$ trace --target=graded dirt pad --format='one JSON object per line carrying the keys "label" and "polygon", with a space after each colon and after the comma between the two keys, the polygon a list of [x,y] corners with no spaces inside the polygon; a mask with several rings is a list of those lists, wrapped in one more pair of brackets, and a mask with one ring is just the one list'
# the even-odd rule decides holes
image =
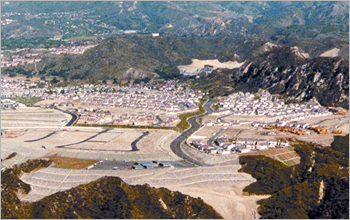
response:
{"label": "graded dirt pad", "polygon": [[234,121],[239,120],[237,121],[251,122],[255,121],[264,122],[272,122],[276,120],[275,118],[265,116],[253,115],[231,115],[222,118],[222,121],[227,122]]}
{"label": "graded dirt pad", "polygon": [[[170,143],[178,134],[178,132],[167,130],[127,129],[112,129],[102,133],[105,129],[101,128],[87,127],[64,127],[59,130],[52,128],[11,129],[14,131],[24,132],[24,134],[15,138],[1,138],[1,144],[8,150],[2,152],[8,152],[12,153],[18,149],[25,149],[22,153],[25,161],[30,158],[35,158],[36,152],[40,152],[38,155],[42,156],[47,155],[52,155],[56,154],[61,157],[81,159],[87,159],[100,160],[104,159],[137,161],[152,160],[174,161],[180,159],[170,151]],[[132,151],[131,143],[148,131],[151,132],[136,143],[136,145],[140,150],[138,151]],[[6,161],[7,166],[18,162],[19,161]],[[47,137],[45,136],[54,132],[54,134]],[[29,140],[35,140],[31,142],[25,142]],[[58,149],[57,146],[65,146]],[[44,145],[46,149],[42,147]],[[24,148],[20,146],[25,146]]]}
{"label": "graded dirt pad", "polygon": [[210,115],[207,115],[203,117],[202,118],[202,122],[211,121],[212,122],[216,122],[218,117],[222,117],[221,116],[209,114]]}
{"label": "graded dirt pad", "polygon": [[178,68],[182,73],[182,71],[186,71],[187,72],[183,75],[192,75],[192,73],[194,73],[198,72],[198,70],[202,69],[206,65],[212,65],[213,67],[213,69],[222,68],[227,68],[229,69],[238,68],[244,63],[239,63],[235,61],[234,62],[230,61],[223,63],[219,62],[217,59],[213,60],[204,60],[192,59],[192,63],[189,65],[182,65],[178,66]]}
{"label": "graded dirt pad", "polygon": [[181,147],[185,154],[186,154],[195,159],[208,164],[224,164],[228,163],[233,164],[237,164],[238,162],[237,158],[239,157],[239,154],[230,154],[226,155],[210,154],[204,153],[204,152],[189,146],[183,145]]}
{"label": "graded dirt pad", "polygon": [[[253,219],[258,217],[258,215],[254,216],[253,211],[257,209],[256,201],[270,197],[268,196],[248,196],[238,195],[233,191],[231,186],[223,187],[208,187],[204,188],[192,187],[183,187],[169,186],[168,189],[175,191],[180,191],[181,193],[189,195],[193,197],[199,197],[203,199],[206,203],[210,205],[226,219]],[[244,187],[240,187],[235,189],[235,191],[242,191]]]}
{"label": "graded dirt pad", "polygon": [[102,145],[101,148],[111,149],[118,150],[127,151],[131,151],[131,144],[134,140],[138,138],[143,134],[141,130],[125,130],[115,138],[110,140],[110,141],[105,144]]}
{"label": "graded dirt pad", "polygon": [[202,128],[193,134],[193,136],[200,136],[204,138],[204,137],[209,139],[209,138],[213,136],[213,133],[219,132],[220,128],[213,126],[206,126]]}
{"label": "graded dirt pad", "polygon": [[163,139],[167,137],[171,132],[172,131],[164,130],[150,130],[150,133],[144,137],[137,143],[137,147],[144,153],[162,153],[167,152],[159,147]]}
{"label": "graded dirt pad", "polygon": [[1,136],[1,139],[5,138],[4,139],[8,138],[11,139],[19,137],[25,134],[25,132],[23,131],[11,131],[7,130],[3,136]]}
{"label": "graded dirt pad", "polygon": [[231,219],[254,218],[253,213],[257,208],[256,201],[268,197],[266,196],[244,196],[242,189],[246,186],[255,181],[249,174],[237,172],[241,165],[224,165],[226,166],[207,167],[146,169],[140,170],[81,170],[65,169],[50,167],[22,176],[21,179],[32,186],[32,191],[25,197],[21,199],[24,201],[37,201],[45,196],[96,180],[104,176],[117,176],[123,179],[127,184],[148,184],[154,187],[163,187],[189,195],[193,197],[201,197],[206,203],[210,205],[225,218]]}
{"label": "graded dirt pad", "polygon": [[46,127],[44,126],[55,127],[62,126],[70,120],[71,116],[60,111],[52,109],[48,109],[33,107],[22,107],[15,110],[1,110],[1,125],[2,129],[6,128],[27,127]]}

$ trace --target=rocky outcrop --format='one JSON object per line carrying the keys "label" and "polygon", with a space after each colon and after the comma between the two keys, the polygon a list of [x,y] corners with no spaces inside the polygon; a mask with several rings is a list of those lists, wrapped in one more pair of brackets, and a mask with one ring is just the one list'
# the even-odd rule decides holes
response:
{"label": "rocky outcrop", "polygon": [[117,77],[120,79],[126,79],[130,78],[135,79],[140,79],[145,78],[149,75],[147,73],[142,70],[131,68],[129,68],[129,69],[125,71],[120,75]]}
{"label": "rocky outcrop", "polygon": [[281,48],[276,47],[265,53],[246,61],[232,77],[234,84],[239,85],[241,89],[253,90],[262,89],[266,89],[273,94],[280,94],[288,101],[298,102],[307,101],[315,97],[322,106],[339,106],[348,109],[349,101],[349,60],[341,57],[325,57],[307,58],[306,54],[296,48],[279,47]]}

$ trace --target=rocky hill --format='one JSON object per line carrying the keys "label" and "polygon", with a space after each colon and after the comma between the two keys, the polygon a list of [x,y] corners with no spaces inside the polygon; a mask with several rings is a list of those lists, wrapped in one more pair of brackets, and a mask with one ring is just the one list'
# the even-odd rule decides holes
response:
{"label": "rocky hill", "polygon": [[249,60],[232,76],[234,83],[240,87],[267,89],[274,94],[280,94],[291,101],[308,101],[314,97],[319,101],[321,105],[328,106],[340,106],[344,108],[348,108],[349,102],[349,61],[347,58],[337,57],[332,58],[326,57],[307,58],[307,55],[303,54],[298,48],[275,48],[251,60]]}
{"label": "rocky hill", "polygon": [[137,219],[159,219],[164,218],[168,219],[172,218],[183,219],[187,218],[202,219],[222,218],[212,207],[204,203],[202,199],[188,196],[162,188],[157,189],[146,185],[139,185],[133,186],[127,184],[117,177],[105,177],[87,184],[79,186],[63,192],[59,192],[32,203],[24,202],[19,201],[19,197],[24,195],[30,192],[30,186],[22,182],[19,178],[22,172],[30,172],[36,169],[50,165],[50,161],[38,160],[33,160],[21,165],[16,166],[2,171],[1,214],[1,218],[9,218],[46,219],[51,218],[55,219],[72,218],[91,218],[95,219],[99,218],[116,219],[128,218]]}
{"label": "rocky hill", "polygon": [[[86,51],[83,55],[79,56],[67,55],[57,58],[46,58],[38,65],[39,75],[54,75],[68,78],[69,79],[88,79],[93,80],[100,79],[112,79],[116,78],[120,79],[153,77],[157,76],[156,72],[165,68],[170,67],[176,71],[176,66],[182,64],[190,64],[192,58],[201,59],[218,59],[222,61],[237,59],[238,61],[247,59],[251,51],[260,46],[264,42],[257,40],[236,39],[233,43],[233,37],[187,37],[165,36],[156,38],[137,36],[126,36],[124,37],[118,37],[108,38],[96,47]],[[165,71],[172,74],[175,71]]]}
{"label": "rocky hill", "polygon": [[201,75],[199,80],[198,78],[191,83],[197,88],[213,91],[218,95],[226,95],[236,91],[243,91],[256,92],[260,89],[266,89],[272,94],[280,95],[288,102],[297,102],[308,101],[315,98],[322,106],[339,106],[348,109],[349,101],[349,59],[341,57],[322,57],[308,58],[308,55],[296,47],[291,48],[278,46],[266,50],[262,50],[266,45],[257,50],[257,52],[238,69],[231,70],[223,69],[219,69],[208,75]]}
{"label": "rocky hill", "polygon": [[79,37],[104,36],[110,36],[119,34],[127,30],[133,30],[139,33],[148,33],[157,32],[162,35],[181,36],[239,36],[245,38],[253,38],[293,46],[314,48],[326,43],[327,47],[337,45],[342,51],[342,55],[348,55],[349,29],[349,2],[297,2],[293,1],[287,2],[239,2],[233,1],[219,2],[171,2],[147,2],[34,2],[1,2],[2,20],[11,19],[2,28],[2,39],[12,39],[45,38],[70,39]]}

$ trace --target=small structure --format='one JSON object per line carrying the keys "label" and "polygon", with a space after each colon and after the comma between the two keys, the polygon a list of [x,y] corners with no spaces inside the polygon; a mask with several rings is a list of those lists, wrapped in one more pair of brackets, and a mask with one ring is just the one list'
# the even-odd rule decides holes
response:
{"label": "small structure", "polygon": [[173,165],[169,162],[161,162],[160,161],[159,166],[164,167],[173,167]]}
{"label": "small structure", "polygon": [[137,169],[135,170],[143,169],[145,168],[141,165],[134,165],[130,167],[133,169]]}
{"label": "small structure", "polygon": [[141,167],[148,169],[154,168],[160,166],[156,163],[152,162],[135,162],[135,165],[139,166],[143,166]]}

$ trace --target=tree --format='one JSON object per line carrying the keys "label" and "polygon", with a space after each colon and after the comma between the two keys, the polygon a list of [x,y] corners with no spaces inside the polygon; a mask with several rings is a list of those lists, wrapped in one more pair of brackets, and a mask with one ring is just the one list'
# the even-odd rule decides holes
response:
{"label": "tree", "polygon": [[61,81],[59,80],[55,77],[50,81],[52,84],[55,84]]}

